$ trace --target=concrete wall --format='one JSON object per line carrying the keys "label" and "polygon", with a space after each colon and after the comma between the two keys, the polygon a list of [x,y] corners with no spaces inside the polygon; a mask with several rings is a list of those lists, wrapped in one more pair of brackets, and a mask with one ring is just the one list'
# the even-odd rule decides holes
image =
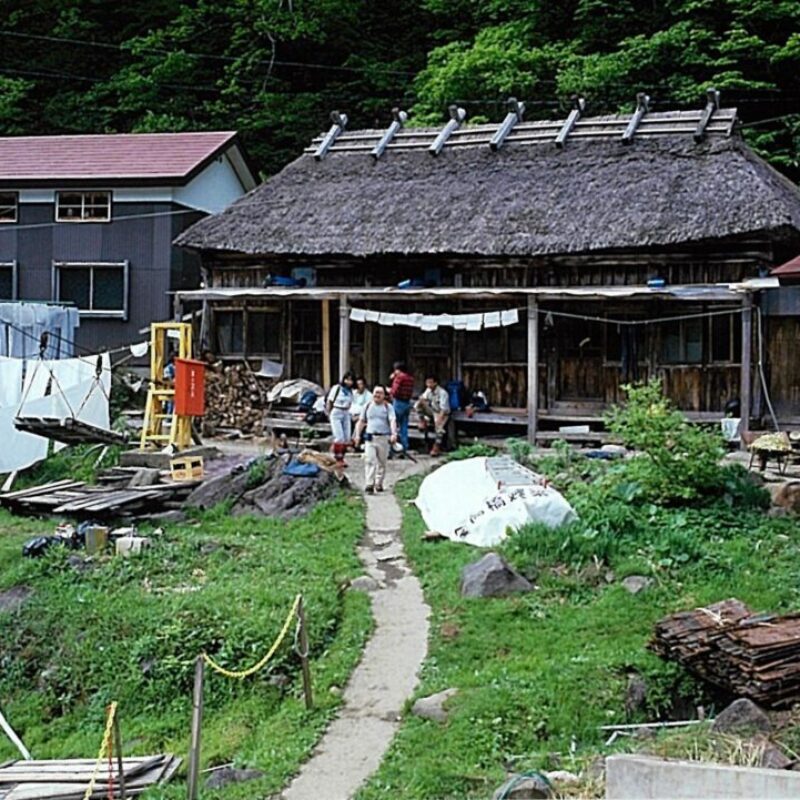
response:
{"label": "concrete wall", "polygon": [[608,757],[606,761],[606,800],[731,800],[797,800],[800,796],[800,773],[784,770],[736,767],[713,763],[670,760],[630,755]]}

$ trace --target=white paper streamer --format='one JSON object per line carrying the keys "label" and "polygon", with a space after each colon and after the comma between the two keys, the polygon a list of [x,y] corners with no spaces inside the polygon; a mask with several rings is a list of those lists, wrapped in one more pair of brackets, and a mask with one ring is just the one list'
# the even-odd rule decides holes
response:
{"label": "white paper streamer", "polygon": [[501,319],[500,312],[491,312],[483,314],[483,324],[485,328],[493,328],[500,327],[501,323]]}
{"label": "white paper streamer", "polygon": [[507,326],[518,323],[519,317],[518,309],[514,308],[516,309],[504,310],[501,315],[501,322],[502,326]]}

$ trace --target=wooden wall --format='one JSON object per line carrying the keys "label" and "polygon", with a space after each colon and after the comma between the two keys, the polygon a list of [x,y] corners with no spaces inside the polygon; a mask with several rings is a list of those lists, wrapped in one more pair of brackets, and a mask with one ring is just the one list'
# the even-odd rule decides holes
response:
{"label": "wooden wall", "polygon": [[767,347],[768,377],[771,399],[777,415],[781,420],[800,422],[800,317],[773,317],[768,320],[767,329]]}

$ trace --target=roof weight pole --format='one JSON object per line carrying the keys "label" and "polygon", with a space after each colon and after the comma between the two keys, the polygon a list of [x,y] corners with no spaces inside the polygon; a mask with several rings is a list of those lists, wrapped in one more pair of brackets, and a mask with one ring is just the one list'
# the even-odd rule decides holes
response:
{"label": "roof weight pole", "polygon": [[341,114],[337,111],[333,111],[330,116],[333,124],[314,153],[314,159],[318,161],[322,160],[346,127],[348,119],[346,114]]}
{"label": "roof weight pole", "polygon": [[507,106],[509,111],[501,125],[492,137],[489,144],[491,150],[496,151],[501,148],[505,140],[517,123],[522,121],[525,109],[525,104],[518,102],[516,98],[510,97],[507,102]]}
{"label": "roof weight pole", "polygon": [[380,158],[396,135],[402,128],[408,117],[406,112],[397,108],[392,108],[393,121],[387,129],[378,143],[370,153],[377,161]]}
{"label": "roof weight pole", "polygon": [[555,142],[556,147],[563,148],[570,133],[580,118],[585,108],[586,102],[584,98],[576,96],[574,99],[574,106],[564,123],[556,137]]}
{"label": "roof weight pole", "polygon": [[449,121],[438,135],[429,148],[429,153],[434,156],[438,155],[453,132],[457,130],[466,117],[466,110],[455,105],[451,105],[448,110],[450,117]]}
{"label": "roof weight pole", "polygon": [[637,105],[635,110],[622,137],[623,143],[630,144],[633,140],[636,132],[642,120],[649,109],[649,104],[650,100],[649,96],[644,93],[638,93],[636,97]]}
{"label": "roof weight pole", "polygon": [[695,142],[699,143],[706,137],[706,129],[711,120],[714,113],[720,106],[720,92],[713,88],[709,88],[706,93],[707,102],[693,135]]}

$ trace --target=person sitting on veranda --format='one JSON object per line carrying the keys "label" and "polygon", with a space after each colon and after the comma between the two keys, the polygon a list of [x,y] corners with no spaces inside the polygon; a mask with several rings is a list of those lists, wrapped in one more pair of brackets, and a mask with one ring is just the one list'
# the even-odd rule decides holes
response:
{"label": "person sitting on veranda", "polygon": [[432,425],[435,435],[435,441],[430,453],[433,457],[441,454],[444,439],[451,409],[448,392],[438,383],[436,376],[430,375],[425,378],[426,388],[416,403],[416,409],[419,415],[421,429],[425,430]]}
{"label": "person sitting on veranda", "polygon": [[383,492],[386,467],[390,446],[397,442],[397,421],[393,405],[387,401],[386,389],[382,386],[375,386],[372,399],[362,411],[356,427],[354,443],[357,447],[363,435],[365,446],[365,493]]}

